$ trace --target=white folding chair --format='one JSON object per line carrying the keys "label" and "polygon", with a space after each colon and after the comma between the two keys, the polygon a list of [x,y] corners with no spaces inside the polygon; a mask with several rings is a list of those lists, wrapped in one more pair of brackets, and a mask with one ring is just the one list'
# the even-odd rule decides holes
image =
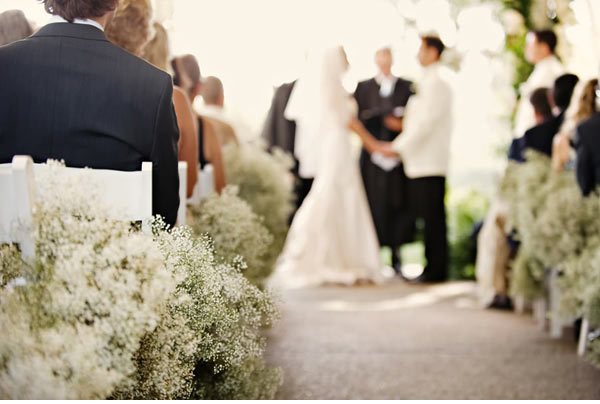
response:
{"label": "white folding chair", "polygon": [[32,211],[34,192],[33,160],[28,156],[14,156],[11,164],[0,164],[0,210],[0,243],[19,243],[23,259],[34,256],[34,245],[32,235]]}
{"label": "white folding chair", "polygon": [[186,220],[187,182],[187,169],[188,165],[187,162],[180,161],[178,165],[179,179],[179,197],[180,201],[177,216],[177,225],[182,226],[186,224]]}
{"label": "white folding chair", "polygon": [[[84,177],[86,182],[93,183],[97,191],[98,203],[105,207],[109,218],[117,220],[142,222],[142,233],[151,234],[152,211],[152,162],[142,162],[141,171],[129,172],[103,169],[75,168],[65,167],[63,175],[80,175]],[[34,164],[34,170],[37,176],[49,168],[46,164]]]}
{"label": "white folding chair", "polygon": [[207,164],[203,169],[199,170],[198,175],[198,179],[197,183],[194,188],[193,195],[186,201],[190,205],[198,205],[202,200],[207,198],[215,189],[214,180],[214,169],[211,164]]}

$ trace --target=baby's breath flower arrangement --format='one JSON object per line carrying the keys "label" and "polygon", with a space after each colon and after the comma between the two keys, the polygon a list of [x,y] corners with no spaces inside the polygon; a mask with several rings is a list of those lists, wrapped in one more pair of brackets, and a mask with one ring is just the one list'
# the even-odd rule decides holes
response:
{"label": "baby's breath flower arrangement", "polygon": [[[544,292],[542,281],[546,270],[553,267],[559,270],[560,305],[561,313],[564,318],[587,317],[593,326],[600,326],[600,220],[600,197],[594,194],[586,198],[582,197],[572,172],[553,175],[549,159],[534,152],[528,152],[526,164],[511,164],[508,169],[502,186],[503,194],[511,202],[510,215],[510,227],[515,228],[521,243],[517,256],[513,263],[511,282],[511,292],[531,299],[541,297]],[[600,350],[597,343],[591,345],[589,355],[596,364],[600,365]]]}
{"label": "baby's breath flower arrangement", "polygon": [[294,162],[290,156],[281,151],[276,151],[271,155],[260,146],[250,144],[237,147],[228,147],[224,151],[225,170],[228,184],[239,186],[239,197],[246,201],[258,216],[263,218],[265,226],[273,236],[274,240],[267,253],[269,268],[273,267],[283,247],[289,226],[288,221],[294,207],[293,180],[289,172]]}
{"label": "baby's breath flower arrangement", "polygon": [[25,263],[14,246],[1,247],[0,254],[0,398],[86,399],[99,398],[186,399],[191,397],[214,398],[272,398],[281,382],[281,371],[264,366],[262,355],[265,342],[258,329],[277,318],[278,313],[272,297],[251,284],[241,273],[242,260],[232,262],[216,261],[210,239],[193,237],[190,228],[177,228],[168,232],[160,221],[155,223],[154,236],[138,234],[126,223],[107,220],[105,212],[95,202],[93,186],[73,177],[61,175],[61,166],[52,162],[49,177],[36,179],[44,202],[36,207],[34,219],[35,258]]}
{"label": "baby's breath flower arrangement", "polygon": [[20,276],[23,269],[21,261],[21,256],[18,248],[14,245],[0,245],[0,288],[4,287],[11,281]]}
{"label": "baby's breath flower arrangement", "polygon": [[[166,266],[180,279],[174,293],[169,297],[167,307],[156,330],[142,341],[142,345],[136,356],[138,367],[136,385],[127,391],[120,391],[115,397],[122,398],[137,398],[184,399],[199,396],[198,391],[207,392],[202,398],[230,398],[234,395],[241,395],[245,399],[263,398],[255,395],[245,395],[248,389],[226,391],[220,390],[215,386],[205,386],[205,382],[222,383],[243,386],[247,384],[267,384],[269,388],[260,391],[276,391],[282,380],[272,377],[274,371],[278,375],[279,370],[264,367],[251,374],[236,374],[231,371],[251,360],[261,360],[265,342],[259,333],[259,327],[269,325],[279,316],[271,296],[251,284],[240,272],[241,262],[232,264],[216,261],[209,239],[194,237],[190,229],[185,227],[165,232],[159,223],[155,228],[155,238],[165,258]],[[214,379],[206,379],[205,373],[210,374]],[[272,398],[274,394],[263,397]]]}
{"label": "baby's breath flower arrangement", "polygon": [[[133,358],[143,336],[154,329],[159,319],[159,310],[175,286],[173,278],[164,266],[161,252],[149,237],[131,233],[127,224],[106,219],[101,207],[89,202],[94,200],[93,188],[79,179],[60,175],[61,166],[51,164],[50,175],[38,179],[38,187],[45,200],[35,208],[34,221],[35,258],[27,262],[19,261],[18,275],[25,279],[20,286],[10,286],[0,289],[0,397],[26,399],[95,399],[108,397],[116,386],[125,382],[135,369]],[[14,257],[2,254],[2,269],[15,265]]]}
{"label": "baby's breath flower arrangement", "polygon": [[216,255],[226,262],[232,262],[241,256],[245,264],[241,271],[252,283],[262,286],[263,282],[272,272],[272,264],[268,255],[269,249],[273,242],[273,237],[263,224],[263,219],[254,212],[248,203],[238,197],[238,186],[227,186],[220,196],[215,193],[211,195],[197,207],[192,207],[190,225],[197,235],[208,234],[213,241]]}

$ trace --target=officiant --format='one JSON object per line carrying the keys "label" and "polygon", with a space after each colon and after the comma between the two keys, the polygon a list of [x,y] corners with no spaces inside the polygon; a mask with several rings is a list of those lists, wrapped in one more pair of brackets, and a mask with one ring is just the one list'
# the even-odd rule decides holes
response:
{"label": "officiant", "polygon": [[[395,271],[400,272],[400,264],[399,247],[403,244],[412,241],[414,234],[414,222],[408,213],[405,198],[406,176],[401,163],[389,171],[372,162],[371,157],[367,151],[363,148],[360,159],[361,172],[380,245],[392,247],[393,264]],[[391,71],[393,61],[391,49],[387,47],[378,50],[375,55],[375,62],[379,71],[376,77],[359,83],[354,93],[359,109],[359,118],[368,131],[380,141],[392,141],[402,132],[402,119],[404,110],[409,98],[413,93],[411,82],[394,76]]]}

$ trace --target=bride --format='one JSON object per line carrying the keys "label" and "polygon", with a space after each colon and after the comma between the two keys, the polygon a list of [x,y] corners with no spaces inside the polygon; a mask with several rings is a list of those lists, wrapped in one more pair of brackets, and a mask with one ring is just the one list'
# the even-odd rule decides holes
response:
{"label": "bride", "polygon": [[354,100],[343,88],[342,77],[349,66],[344,49],[340,46],[327,49],[309,58],[306,71],[297,82],[291,95],[285,114],[288,119],[296,121],[297,127],[295,145],[295,153],[300,163],[300,176],[315,178],[312,188],[293,220],[283,252],[276,267],[275,278],[288,287],[301,287],[331,283],[351,285],[363,281],[379,282],[381,278],[381,267],[378,242],[357,162],[352,153],[350,129],[358,134],[369,151],[376,150],[380,143],[371,136],[357,118],[357,106]]}

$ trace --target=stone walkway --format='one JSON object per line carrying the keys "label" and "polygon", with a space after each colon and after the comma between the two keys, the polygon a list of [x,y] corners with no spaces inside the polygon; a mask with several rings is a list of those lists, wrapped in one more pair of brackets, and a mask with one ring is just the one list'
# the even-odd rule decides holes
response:
{"label": "stone walkway", "polygon": [[600,372],[576,356],[572,330],[565,330],[565,338],[557,341],[540,331],[531,316],[497,311],[483,310],[475,304],[473,283],[463,282],[432,286],[416,286],[394,281],[382,286],[330,287],[282,292],[283,318],[268,334],[267,362],[283,368],[286,379],[276,398],[286,399],[600,399]]}

